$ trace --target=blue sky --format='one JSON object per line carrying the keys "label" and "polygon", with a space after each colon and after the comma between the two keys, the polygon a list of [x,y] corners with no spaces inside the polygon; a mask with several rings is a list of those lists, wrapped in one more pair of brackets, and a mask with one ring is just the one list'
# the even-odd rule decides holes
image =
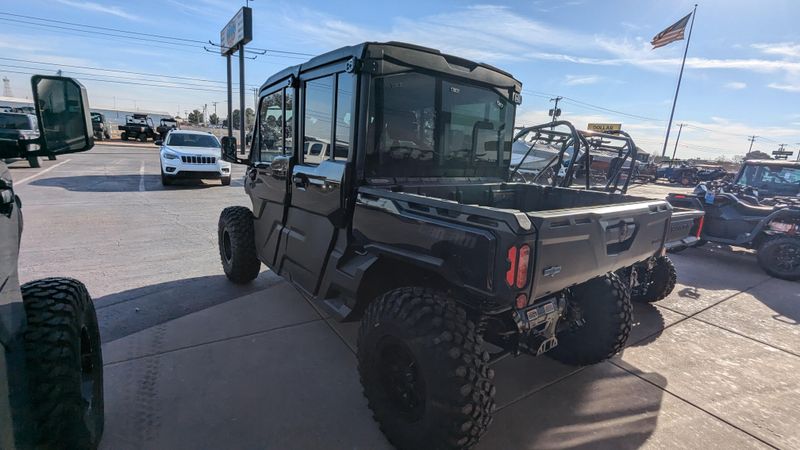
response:
{"label": "blue sky", "polygon": [[[683,49],[683,41],[652,51],[648,42],[657,33],[691,11],[694,1],[592,1],[586,0],[497,2],[442,1],[364,2],[254,0],[254,46],[313,54],[366,40],[401,40],[437,48],[457,55],[490,63],[513,73],[524,85],[523,103],[518,114],[518,125],[545,121],[551,95],[565,95],[562,117],[583,127],[590,121],[619,121],[647,151],[660,152]],[[675,120],[686,123],[678,150],[679,156],[711,157],[741,155],[748,149],[747,135],[759,135],[754,148],[772,152],[780,142],[797,151],[800,147],[800,35],[795,22],[800,15],[800,2],[785,0],[711,0],[700,2]],[[218,113],[225,110],[224,79],[224,58],[204,51],[199,44],[175,45],[36,26],[34,20],[0,14],[0,57],[27,61],[0,60],[0,75],[9,76],[16,96],[28,95],[28,75],[16,72],[48,72],[62,68],[65,74],[84,80],[92,105],[175,113],[217,103]],[[219,40],[219,30],[244,2],[216,0],[103,1],[99,0],[6,0],[0,7],[1,12],[198,40]],[[272,73],[301,60],[267,55],[247,61],[246,81],[255,87]],[[171,76],[208,80],[183,80],[185,89],[145,86],[132,83],[177,82]],[[112,69],[155,74],[149,76],[73,68],[66,65]],[[608,112],[590,105],[599,106],[639,117]]]}

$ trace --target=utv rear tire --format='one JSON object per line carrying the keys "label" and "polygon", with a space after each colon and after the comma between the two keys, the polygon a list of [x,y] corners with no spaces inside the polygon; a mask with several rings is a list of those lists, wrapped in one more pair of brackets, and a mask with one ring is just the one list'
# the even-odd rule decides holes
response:
{"label": "utv rear tire", "polygon": [[800,238],[796,237],[778,237],[766,241],[757,249],[757,256],[759,264],[765,272],[774,277],[792,281],[796,280],[800,280]]}
{"label": "utv rear tire", "polygon": [[128,141],[128,134],[126,132],[122,132],[120,138],[121,136],[121,140],[126,141]]}
{"label": "utv rear tire", "polygon": [[31,168],[40,168],[41,166],[38,157],[34,156],[29,156],[28,155],[27,160]]}
{"label": "utv rear tire", "polygon": [[225,208],[221,213],[218,225],[218,241],[222,265],[227,278],[235,283],[243,284],[251,281],[257,277],[260,271],[261,263],[257,256],[255,246],[253,216],[249,208],[237,206]]}
{"label": "utv rear tire", "polygon": [[28,325],[24,338],[33,414],[36,428],[36,448],[51,449],[96,449],[103,432],[104,422],[103,387],[103,368],[99,330],[93,304],[85,286],[77,280],[66,278],[49,278],[27,283],[21,287]]}
{"label": "utv rear tire", "polygon": [[473,322],[468,319],[465,310],[443,294],[428,288],[406,287],[390,291],[372,302],[367,309],[361,322],[358,339],[358,368],[364,393],[374,417],[388,440],[398,449],[466,449],[475,446],[493,419],[495,389],[491,381],[494,374],[488,367],[489,354],[483,349],[483,342]]}
{"label": "utv rear tire", "polygon": [[651,303],[656,302],[665,298],[672,292],[676,284],[677,276],[675,267],[671,260],[665,256],[661,256],[656,258],[652,269],[647,273],[641,276],[641,284],[635,288],[631,294],[631,300],[638,302],[646,302]]}
{"label": "utv rear tire", "polygon": [[585,365],[596,364],[613,356],[623,348],[628,338],[632,325],[632,309],[629,290],[616,274],[607,274],[584,283],[572,288],[571,306],[579,309],[584,323],[557,334],[558,345],[546,354],[552,358],[568,365]]}
{"label": "utv rear tire", "polygon": [[139,136],[139,140],[142,142],[146,142],[147,140],[147,135],[143,134]]}

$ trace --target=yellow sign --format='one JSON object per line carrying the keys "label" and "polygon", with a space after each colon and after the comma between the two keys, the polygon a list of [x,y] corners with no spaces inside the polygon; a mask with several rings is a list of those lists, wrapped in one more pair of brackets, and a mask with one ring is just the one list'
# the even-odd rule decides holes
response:
{"label": "yellow sign", "polygon": [[587,129],[593,131],[599,132],[620,131],[621,129],[621,124],[617,123],[589,123]]}

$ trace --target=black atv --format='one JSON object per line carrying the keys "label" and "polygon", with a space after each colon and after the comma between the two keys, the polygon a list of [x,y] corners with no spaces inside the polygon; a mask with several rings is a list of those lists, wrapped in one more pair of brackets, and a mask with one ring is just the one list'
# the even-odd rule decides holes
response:
{"label": "black atv", "polygon": [[789,280],[800,280],[800,180],[800,162],[751,160],[745,163],[733,183],[711,185],[699,184],[691,195],[670,194],[667,200],[674,206],[702,209],[706,212],[701,238],[705,241],[756,249],[760,266],[772,276]]}
{"label": "black atv", "polygon": [[[19,285],[18,258],[22,227],[21,202],[15,192],[9,171],[1,159],[20,156],[24,150],[15,140],[3,139],[0,143],[0,449],[94,449],[98,446],[104,427],[103,369],[99,331],[92,299],[83,283],[69,278],[48,278]],[[94,145],[86,92],[82,85],[69,78],[36,75],[31,80],[40,136],[33,140],[40,148],[33,152],[36,156],[47,156],[88,150]]]}

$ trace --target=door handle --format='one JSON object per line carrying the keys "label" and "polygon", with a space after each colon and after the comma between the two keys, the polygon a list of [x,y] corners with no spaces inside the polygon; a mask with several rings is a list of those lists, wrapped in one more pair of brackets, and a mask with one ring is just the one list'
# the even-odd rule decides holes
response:
{"label": "door handle", "polygon": [[292,180],[296,187],[301,188],[306,188],[308,184],[308,178],[302,175],[294,175],[292,179]]}

